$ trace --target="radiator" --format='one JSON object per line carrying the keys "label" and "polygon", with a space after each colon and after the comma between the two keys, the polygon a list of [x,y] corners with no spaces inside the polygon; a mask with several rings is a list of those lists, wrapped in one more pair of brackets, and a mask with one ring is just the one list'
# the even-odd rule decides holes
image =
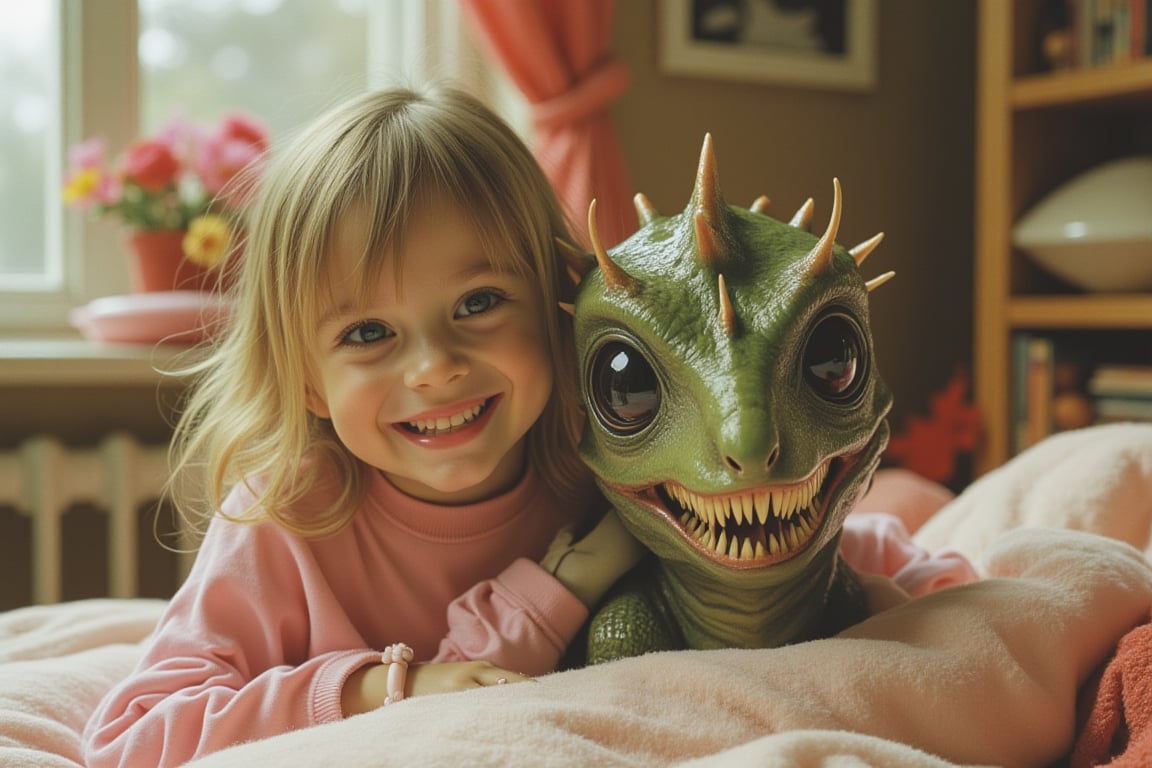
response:
{"label": "radiator", "polygon": [[[0,453],[0,504],[30,517],[31,601],[38,604],[59,602],[62,598],[63,561],[63,523],[66,512],[76,504],[91,505],[107,518],[108,546],[103,556],[107,573],[107,597],[134,597],[139,594],[138,519],[142,506],[159,499],[167,476],[167,445],[144,445],[128,434],[109,434],[95,447],[73,448],[52,437],[32,437],[15,449]],[[180,570],[186,574],[191,556],[180,556]]]}

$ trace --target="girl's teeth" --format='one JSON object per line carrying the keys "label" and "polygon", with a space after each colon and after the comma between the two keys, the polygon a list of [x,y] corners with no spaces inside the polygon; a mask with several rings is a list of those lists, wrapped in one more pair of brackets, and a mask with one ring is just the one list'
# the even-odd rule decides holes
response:
{"label": "girl's teeth", "polygon": [[410,426],[416,431],[422,434],[445,432],[461,426],[474,420],[483,409],[484,405],[480,404],[463,413],[455,414],[450,417],[441,417],[434,420],[420,420],[409,422]]}

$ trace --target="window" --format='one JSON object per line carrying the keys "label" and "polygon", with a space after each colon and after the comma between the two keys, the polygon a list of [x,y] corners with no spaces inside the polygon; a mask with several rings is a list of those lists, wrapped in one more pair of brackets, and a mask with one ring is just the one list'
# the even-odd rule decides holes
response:
{"label": "window", "polygon": [[470,44],[455,0],[100,0],[99,4],[82,0],[0,0],[0,335],[66,331],[68,310],[96,297],[128,292],[128,279],[122,231],[115,222],[94,220],[61,204],[60,191],[68,147],[85,137],[104,136],[110,156],[118,154],[134,137],[153,131],[178,111],[196,122],[214,123],[228,110],[239,108],[263,119],[277,141],[330,105],[365,88],[400,80],[418,82],[430,76],[451,76],[500,107],[518,108],[510,86],[493,78]]}

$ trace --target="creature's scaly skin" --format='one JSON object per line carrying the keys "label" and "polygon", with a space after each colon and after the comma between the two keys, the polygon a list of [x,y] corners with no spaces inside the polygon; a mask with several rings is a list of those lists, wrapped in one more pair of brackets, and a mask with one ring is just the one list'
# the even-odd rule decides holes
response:
{"label": "creature's scaly skin", "polygon": [[811,200],[787,224],[764,214],[764,197],[747,209],[727,205],[721,197],[710,136],[705,139],[691,202],[679,216],[661,217],[641,194],[636,201],[643,227],[609,253],[599,245],[590,211],[597,268],[584,275],[575,304],[576,335],[589,421],[581,451],[627,527],[652,552],[598,609],[589,628],[588,662],[677,648],[770,647],[833,633],[864,618],[866,609],[859,581],[837,554],[845,515],[869,481],[887,441],[891,395],[877,373],[868,321],[868,292],[890,275],[865,283],[856,268],[879,241],[879,235],[849,251],[835,244],[841,206],[838,181],[829,228],[820,239],[807,231]]}

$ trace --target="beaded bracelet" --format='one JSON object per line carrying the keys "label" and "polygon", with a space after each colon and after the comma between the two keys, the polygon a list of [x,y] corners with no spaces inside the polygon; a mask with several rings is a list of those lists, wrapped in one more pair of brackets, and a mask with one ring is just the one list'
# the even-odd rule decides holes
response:
{"label": "beaded bracelet", "polygon": [[385,705],[391,704],[401,701],[404,697],[407,669],[414,656],[413,649],[402,642],[386,647],[381,654],[381,663],[388,666],[387,683],[387,695],[384,701]]}

